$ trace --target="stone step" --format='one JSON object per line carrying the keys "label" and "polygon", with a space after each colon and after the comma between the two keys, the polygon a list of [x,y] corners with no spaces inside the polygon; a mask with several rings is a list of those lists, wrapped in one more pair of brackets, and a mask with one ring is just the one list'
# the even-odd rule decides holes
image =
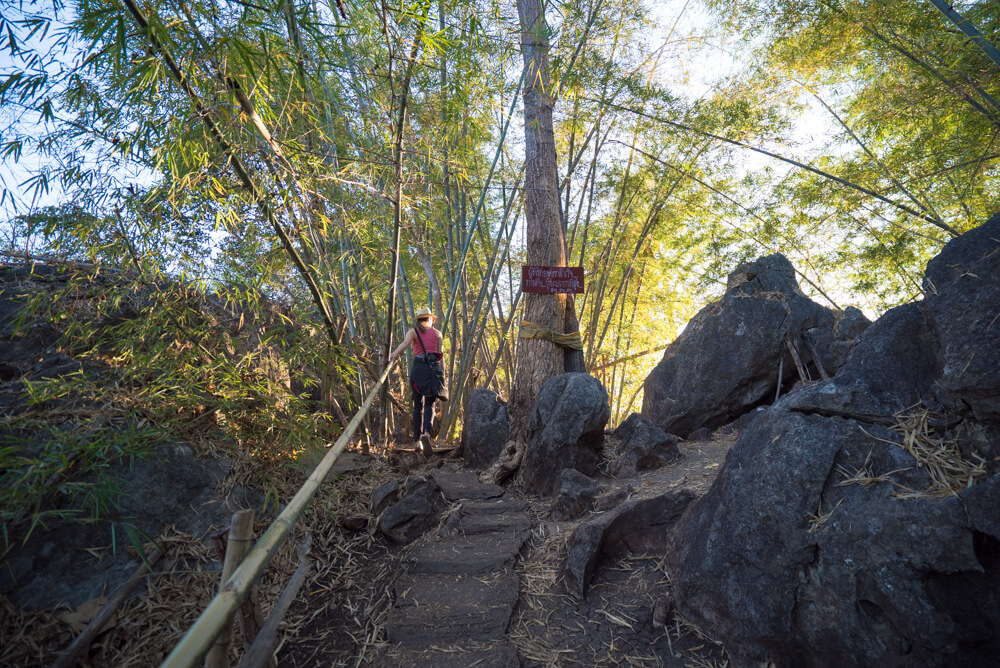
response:
{"label": "stone step", "polygon": [[494,532],[511,534],[530,530],[533,525],[533,520],[527,512],[527,503],[507,497],[462,501],[460,507],[453,512],[439,533],[443,536],[453,533],[476,534]]}
{"label": "stone step", "polygon": [[374,663],[379,668],[471,668],[512,668],[520,665],[516,646],[509,639],[486,643],[466,643],[450,646],[437,646],[420,649],[392,646],[388,647]]}
{"label": "stone step", "polygon": [[386,630],[389,641],[410,646],[498,639],[504,635],[518,597],[519,577],[508,566],[497,573],[485,576],[430,574],[401,576],[394,585],[395,603],[387,618]]}
{"label": "stone step", "polygon": [[445,498],[452,502],[467,499],[485,499],[499,497],[505,495],[502,487],[495,485],[481,483],[477,475],[470,471],[450,471],[446,469],[435,469],[429,473],[439,485]]}
{"label": "stone step", "polygon": [[451,574],[480,574],[498,570],[515,558],[529,535],[527,531],[517,532],[493,532],[465,535],[456,533],[437,540],[419,545],[407,557],[409,572],[413,574],[428,573]]}

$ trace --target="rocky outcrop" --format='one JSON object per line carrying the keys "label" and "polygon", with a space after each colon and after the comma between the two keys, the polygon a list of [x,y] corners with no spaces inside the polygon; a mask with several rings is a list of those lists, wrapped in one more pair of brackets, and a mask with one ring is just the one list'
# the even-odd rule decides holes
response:
{"label": "rocky outcrop", "polygon": [[633,412],[612,434],[614,440],[618,441],[621,449],[609,467],[609,474],[619,477],[635,476],[638,471],[662,466],[671,462],[680,457],[680,452],[677,445],[677,438],[665,432],[645,417]]}
{"label": "rocky outcrop", "polygon": [[509,421],[506,403],[499,399],[495,393],[486,388],[476,388],[470,394],[465,404],[461,442],[466,463],[469,467],[479,469],[488,467],[497,459],[507,440],[509,432]]}
{"label": "rocky outcrop", "polygon": [[959,665],[994,665],[1000,645],[1000,459],[1000,346],[996,346],[1000,307],[1000,216],[951,243],[927,266],[925,300],[890,310],[863,334],[850,360],[835,377],[792,393],[755,417],[733,448],[710,491],[690,507],[671,535],[667,563],[681,613],[724,642],[738,663],[773,660],[778,666]]}
{"label": "rocky outcrop", "polygon": [[607,391],[596,378],[584,373],[569,373],[553,377],[544,384],[539,392],[532,414],[528,435],[528,441],[521,470],[525,486],[530,492],[548,496],[554,494],[561,470],[572,468],[591,476],[597,468],[600,452],[604,442],[604,428],[610,416]]}
{"label": "rocky outcrop", "polygon": [[671,528],[694,498],[694,494],[688,490],[679,490],[651,498],[630,501],[614,509],[582,523],[574,529],[567,543],[567,552],[561,570],[563,581],[568,591],[582,598],[594,572],[602,557],[608,557],[662,553]]}
{"label": "rocky outcrop", "polygon": [[729,277],[727,291],[721,300],[702,309],[689,323],[682,334],[667,348],[661,361],[645,381],[642,414],[668,433],[683,437],[702,427],[711,429],[730,422],[758,405],[772,401],[776,393],[780,369],[786,388],[795,378],[798,370],[785,341],[793,343],[803,367],[812,378],[821,378],[822,371],[832,375],[844,364],[858,336],[870,324],[861,312],[853,307],[839,313],[815,303],[800,291],[791,263],[781,254],[774,254],[740,266]]}

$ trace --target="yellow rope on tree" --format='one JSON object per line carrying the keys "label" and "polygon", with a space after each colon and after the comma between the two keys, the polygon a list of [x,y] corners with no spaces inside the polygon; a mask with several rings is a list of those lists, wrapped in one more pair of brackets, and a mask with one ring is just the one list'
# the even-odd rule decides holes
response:
{"label": "yellow rope on tree", "polygon": [[568,333],[559,333],[523,319],[520,323],[518,334],[519,338],[530,339],[540,339],[547,340],[567,348],[578,350],[583,350],[582,340],[579,331]]}

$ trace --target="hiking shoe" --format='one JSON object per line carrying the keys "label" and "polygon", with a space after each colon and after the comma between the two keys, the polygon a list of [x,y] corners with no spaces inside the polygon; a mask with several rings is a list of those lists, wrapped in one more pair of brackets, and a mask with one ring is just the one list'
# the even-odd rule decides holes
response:
{"label": "hiking shoe", "polygon": [[431,438],[429,434],[425,432],[421,435],[419,440],[423,454],[428,457],[429,457],[433,454],[433,450],[431,444]]}

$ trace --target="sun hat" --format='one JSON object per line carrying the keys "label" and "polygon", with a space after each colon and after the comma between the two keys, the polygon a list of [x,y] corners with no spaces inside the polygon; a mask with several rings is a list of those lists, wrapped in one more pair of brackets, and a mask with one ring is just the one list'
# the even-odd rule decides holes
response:
{"label": "sun hat", "polygon": [[435,318],[434,314],[432,313],[430,309],[425,307],[420,309],[416,313],[416,320],[418,321],[425,318]]}

